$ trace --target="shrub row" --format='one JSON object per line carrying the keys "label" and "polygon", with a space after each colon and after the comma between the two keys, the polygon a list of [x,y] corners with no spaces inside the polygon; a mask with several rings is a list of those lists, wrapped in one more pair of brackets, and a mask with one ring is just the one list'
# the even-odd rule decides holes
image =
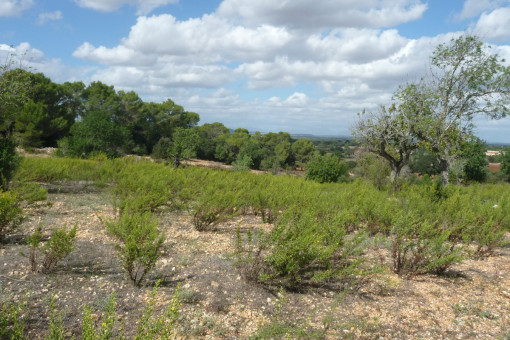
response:
{"label": "shrub row", "polygon": [[[240,214],[253,214],[259,216],[264,223],[275,223],[270,232],[250,237],[245,233],[238,233],[236,251],[237,261],[246,277],[291,286],[301,283],[328,282],[360,275],[364,268],[362,259],[370,238],[376,235],[386,240],[385,244],[391,254],[393,271],[401,275],[414,275],[422,273],[440,273],[467,257],[491,255],[495,248],[505,245],[504,234],[510,230],[510,186],[506,184],[493,185],[451,186],[444,189],[434,184],[410,185],[396,193],[379,190],[369,183],[358,180],[351,183],[321,184],[289,176],[256,175],[249,173],[191,167],[174,169],[155,163],[122,159],[109,161],[84,161],[60,159],[24,159],[21,170],[27,178],[53,179],[77,179],[77,173],[82,173],[82,178],[112,183],[117,209],[141,214],[165,209],[189,211],[198,230],[212,230],[216,224]],[[254,268],[250,274],[247,268]]]}

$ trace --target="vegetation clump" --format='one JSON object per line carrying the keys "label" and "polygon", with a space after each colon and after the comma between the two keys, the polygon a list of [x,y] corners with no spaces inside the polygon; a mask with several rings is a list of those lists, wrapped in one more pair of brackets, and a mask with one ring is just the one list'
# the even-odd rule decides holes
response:
{"label": "vegetation clump", "polygon": [[119,241],[115,246],[121,259],[124,269],[135,286],[139,286],[148,273],[154,268],[160,256],[160,250],[163,244],[164,238],[164,234],[158,231],[158,221],[148,212],[144,213],[136,212],[132,213],[124,212],[117,221],[111,221],[107,222],[107,231]]}

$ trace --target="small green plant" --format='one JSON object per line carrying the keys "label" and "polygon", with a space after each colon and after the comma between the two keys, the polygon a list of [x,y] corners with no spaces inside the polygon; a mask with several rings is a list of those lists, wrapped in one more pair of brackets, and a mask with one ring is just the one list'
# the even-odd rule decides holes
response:
{"label": "small green plant", "polygon": [[[101,319],[99,321],[100,326],[99,329],[96,329],[95,322],[92,316],[93,308],[87,305],[84,306],[84,313],[82,327],[82,340],[108,340],[113,338],[114,327],[117,316],[116,315],[116,296],[115,292],[110,295],[107,304],[106,309],[103,314]],[[124,334],[120,333],[117,339],[122,339]]]}
{"label": "small green plant", "polygon": [[160,281],[154,287],[151,293],[151,297],[147,303],[143,313],[139,321],[136,335],[135,335],[134,340],[168,339],[175,339],[175,327],[177,324],[180,314],[180,308],[182,304],[179,298],[181,294],[180,292],[181,288],[180,283],[178,284],[173,296],[170,304],[166,309],[163,314],[158,317],[154,314],[155,305]]}
{"label": "small green plant", "polygon": [[37,256],[39,251],[39,247],[42,239],[42,230],[41,226],[38,226],[34,232],[35,233],[33,233],[27,237],[27,244],[29,248],[29,252],[28,256],[31,268],[32,273],[33,272],[37,271],[38,262],[37,260]]}
{"label": "small green plant", "polygon": [[134,285],[138,286],[144,278],[155,266],[160,256],[160,252],[164,239],[164,234],[158,232],[158,222],[149,212],[143,213],[136,212],[132,214],[124,212],[117,221],[107,222],[107,231],[116,238],[120,243],[115,245],[123,264],[124,269],[128,274]]}
{"label": "small green plant", "polygon": [[48,334],[43,338],[46,340],[65,340],[65,332],[66,332],[62,317],[62,312],[57,310],[56,303],[56,299],[53,294],[50,301],[50,319],[49,330]]}
{"label": "small green plant", "polygon": [[19,205],[19,201],[16,195],[10,192],[0,192],[0,241],[2,241],[7,235],[16,231],[24,219],[23,214],[23,209]]}
{"label": "small green plant", "polygon": [[27,309],[26,302],[14,303],[5,302],[0,305],[0,339],[22,340],[24,337],[23,335],[26,322],[26,313]]}
{"label": "small green plant", "polygon": [[43,253],[44,257],[42,261],[42,273],[48,273],[54,270],[58,262],[64,258],[71,253],[74,249],[74,241],[76,236],[77,228],[76,224],[71,230],[67,231],[65,227],[55,229],[47,243],[41,248],[38,249]]}
{"label": "small green plant", "polygon": [[264,234],[262,231],[258,232],[255,239],[251,227],[247,232],[244,241],[239,226],[236,230],[236,234],[234,258],[234,264],[237,268],[243,278],[248,281],[252,281],[256,282],[260,280],[260,276],[263,271],[264,265],[264,256],[265,244],[263,240]]}

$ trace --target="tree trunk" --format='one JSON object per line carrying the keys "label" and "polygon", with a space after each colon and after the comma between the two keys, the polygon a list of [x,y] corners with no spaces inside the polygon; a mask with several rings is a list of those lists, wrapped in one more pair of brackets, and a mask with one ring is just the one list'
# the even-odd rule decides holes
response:
{"label": "tree trunk", "polygon": [[439,158],[439,162],[441,170],[441,179],[443,187],[447,186],[449,183],[449,175],[450,163],[449,161],[445,159]]}
{"label": "tree trunk", "polygon": [[390,182],[392,183],[394,191],[398,190],[400,182],[399,180],[400,178],[400,173],[402,169],[403,166],[401,165],[390,164],[391,171],[390,176]]}

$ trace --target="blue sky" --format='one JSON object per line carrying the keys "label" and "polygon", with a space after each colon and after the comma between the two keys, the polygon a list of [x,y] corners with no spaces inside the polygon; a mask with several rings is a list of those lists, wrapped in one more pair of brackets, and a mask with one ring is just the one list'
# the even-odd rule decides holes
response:
{"label": "blue sky", "polygon": [[[231,128],[244,127],[251,130],[332,135],[348,135],[357,113],[364,109],[374,110],[390,101],[393,92],[400,83],[419,78],[424,74],[429,57],[435,46],[465,32],[479,34],[501,56],[510,61],[510,0],[504,0],[279,0],[44,0],[0,0],[0,57],[12,51],[25,55],[25,64],[35,71],[42,72],[56,82],[81,80],[86,83],[99,80],[120,90],[135,90],[144,100],[158,102],[170,98],[187,109],[200,114],[202,123],[219,121]],[[482,117],[476,119],[477,135],[490,142],[510,142],[510,117],[495,122]]]}

